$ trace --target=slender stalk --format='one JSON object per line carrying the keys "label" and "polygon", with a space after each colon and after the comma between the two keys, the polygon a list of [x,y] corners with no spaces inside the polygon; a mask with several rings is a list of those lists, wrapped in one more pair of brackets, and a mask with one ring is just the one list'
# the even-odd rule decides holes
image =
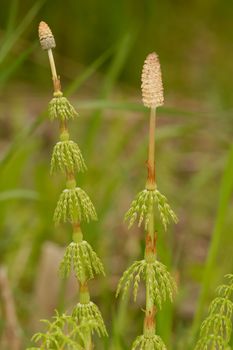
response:
{"label": "slender stalk", "polygon": [[155,153],[156,110],[157,107],[163,105],[163,90],[160,66],[157,54],[153,53],[148,55],[145,61],[142,72],[142,97],[144,106],[150,108],[149,129],[148,156],[147,164],[148,172],[145,189],[139,192],[136,197],[132,202],[130,207],[125,216],[129,223],[129,229],[137,220],[140,227],[143,222],[146,233],[144,259],[134,262],[124,273],[119,282],[117,290],[117,296],[122,291],[123,297],[129,289],[130,284],[133,283],[133,291],[134,299],[136,302],[139,284],[142,278],[145,282],[146,294],[146,298],[145,302],[146,306],[144,321],[143,334],[137,337],[132,346],[132,350],[165,350],[166,348],[160,336],[156,334],[156,317],[157,308],[161,308],[163,302],[168,299],[173,300],[173,295],[176,289],[175,282],[167,270],[166,266],[156,259],[156,248],[157,234],[155,230],[155,214],[157,211],[156,219],[161,221],[165,231],[170,221],[177,222],[177,217],[170,207],[165,196],[160,193],[157,187],[156,180]]}
{"label": "slender stalk", "polygon": [[154,190],[155,188],[156,177],[155,176],[155,139],[156,119],[156,108],[151,108],[150,111],[149,131],[149,137],[148,156],[148,164],[147,162],[148,170],[148,176],[147,181],[146,188],[150,190]]}
{"label": "slender stalk", "polygon": [[[59,120],[60,140],[55,146],[53,152],[51,162],[51,173],[55,170],[59,170],[66,174],[66,187],[62,192],[59,198],[54,214],[54,220],[56,224],[65,223],[70,223],[73,230],[72,241],[66,249],[60,267],[60,272],[63,277],[68,277],[73,269],[79,285],[79,301],[72,311],[71,316],[65,314],[61,316],[57,313],[53,324],[57,322],[61,328],[61,332],[57,332],[52,336],[53,329],[46,334],[44,345],[49,349],[56,343],[56,348],[61,343],[61,350],[68,345],[66,333],[71,319],[74,324],[74,330],[67,336],[77,342],[77,348],[81,348],[79,341],[82,343],[82,350],[93,350],[92,333],[94,329],[100,335],[108,335],[100,312],[98,308],[90,299],[90,295],[88,285],[88,281],[98,274],[104,274],[104,269],[101,261],[88,242],[83,239],[83,234],[81,228],[81,221],[97,220],[97,215],[94,207],[89,197],[77,184],[75,175],[76,171],[82,171],[86,170],[86,166],[80,150],[77,144],[70,139],[67,121],[74,118],[78,115],[74,108],[67,99],[62,94],[60,80],[57,72],[52,50],[56,45],[52,32],[45,22],[41,22],[39,26],[39,37],[42,49],[47,51],[51,69],[54,89],[53,99],[49,103],[49,118]],[[77,329],[76,325],[80,326],[80,330],[83,334],[77,338],[76,335]],[[61,322],[58,321],[62,318]]]}
{"label": "slender stalk", "polygon": [[54,91],[55,95],[56,93],[61,91],[61,87],[60,80],[57,74],[55,62],[53,55],[52,49],[48,49],[48,56],[51,69],[52,74],[52,78],[54,87]]}
{"label": "slender stalk", "polygon": [[[79,300],[80,304],[88,304],[90,301],[90,295],[88,287],[88,279],[86,275],[84,273],[84,277],[82,281],[78,281],[79,285]],[[76,217],[76,219],[74,214],[74,218],[72,223],[73,233],[73,237],[72,237],[74,242],[79,243],[83,241],[83,235],[81,230],[80,223],[77,218],[77,214]],[[73,171],[67,171],[66,174],[66,187],[70,189],[75,189],[77,184],[76,182],[75,175]],[[85,350],[92,350],[93,348],[92,337],[91,332],[88,328],[86,331],[85,329]],[[65,122],[61,120],[60,125],[60,138],[62,139],[66,136],[64,135],[69,135],[67,126]]]}
{"label": "slender stalk", "polygon": [[150,213],[150,218],[148,226],[148,230],[145,241],[145,259],[147,263],[146,284],[146,310],[144,320],[144,336],[151,336],[155,335],[155,326],[156,328],[155,320],[156,308],[153,297],[151,294],[151,290],[150,286],[151,282],[151,273],[150,264],[154,262],[156,258],[156,235],[154,227],[154,205],[152,204],[149,209]]}
{"label": "slender stalk", "polygon": [[52,75],[53,80],[58,79],[58,76],[57,75],[55,61],[53,55],[52,49],[49,49],[48,52],[49,61],[51,69]]}
{"label": "slender stalk", "polygon": [[[85,275],[82,281],[78,281],[79,285],[79,300],[80,304],[88,304],[90,301],[90,295],[88,285],[88,279]],[[80,223],[77,218],[75,220],[75,217],[72,223],[73,231],[73,241],[79,243],[83,241],[83,235],[81,230]],[[66,187],[69,188],[76,188],[76,184],[75,175],[73,171],[70,171],[66,173]],[[91,350],[93,349],[93,345],[92,340],[91,331],[87,329],[85,332],[85,350]],[[68,134],[68,129],[66,123],[63,121],[61,121],[60,124],[61,139],[64,138],[64,135]]]}
{"label": "slender stalk", "polygon": [[[153,296],[151,295],[150,282],[151,284],[150,267],[150,263],[155,261],[156,257],[156,237],[155,233],[154,220],[154,203],[151,203],[148,212],[149,216],[148,231],[146,235],[145,242],[145,259],[148,263],[147,268],[148,270],[146,274],[146,311],[144,321],[144,335],[146,336],[151,335],[152,337],[155,333],[155,320],[156,308],[154,304]],[[149,133],[148,158],[147,167],[148,165],[148,174],[146,186],[147,190],[154,190],[156,186],[155,179],[155,140],[156,118],[156,108],[150,108]]]}
{"label": "slender stalk", "polygon": [[[87,281],[86,279],[83,283],[79,282],[80,287],[79,288],[79,299],[81,304],[88,304],[90,301],[90,295]],[[87,329],[85,332],[85,350],[92,350],[93,348],[93,346],[91,332]]]}

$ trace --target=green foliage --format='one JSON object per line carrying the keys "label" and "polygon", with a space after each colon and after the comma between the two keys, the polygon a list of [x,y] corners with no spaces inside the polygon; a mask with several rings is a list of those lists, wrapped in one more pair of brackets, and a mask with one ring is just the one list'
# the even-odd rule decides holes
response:
{"label": "green foliage", "polygon": [[91,332],[96,331],[99,333],[99,328],[98,321],[93,318],[85,321],[86,322],[78,322],[77,318],[72,315],[72,316],[65,314],[60,315],[57,311],[56,314],[53,318],[53,321],[43,320],[43,321],[47,326],[47,331],[43,333],[44,332],[37,333],[33,336],[32,340],[41,345],[38,347],[31,347],[26,350],[54,350],[58,349],[69,350],[83,350],[85,342],[85,332],[87,331]]}
{"label": "green foliage", "polygon": [[[86,168],[82,155],[77,144],[69,140],[69,134],[67,126],[67,121],[78,115],[73,107],[60,91],[60,80],[57,76],[52,51],[48,51],[54,86],[54,97],[49,104],[49,116],[51,120],[60,119],[60,142],[57,143],[54,148],[51,161],[51,173],[56,169],[60,170],[66,174],[66,188],[60,196],[54,214],[54,220],[56,224],[63,222],[70,222],[73,226],[73,234],[74,241],[67,248],[60,267],[60,272],[63,277],[68,277],[72,268],[79,283],[80,288],[79,292],[80,302],[75,308],[71,316],[70,324],[84,325],[83,331],[78,333],[79,338],[73,341],[72,336],[76,329],[72,330],[70,334],[66,334],[63,328],[64,324],[61,325],[62,329],[58,328],[57,333],[61,333],[63,338],[65,333],[66,338],[61,344],[57,343],[53,340],[50,345],[51,334],[48,335],[48,342],[45,338],[46,344],[50,348],[58,345],[61,350],[70,343],[74,348],[89,349],[93,349],[92,336],[93,330],[89,327],[90,323],[100,336],[107,334],[103,320],[99,310],[96,305],[90,302],[90,295],[88,285],[88,280],[94,277],[95,274],[104,273],[103,265],[97,255],[86,241],[83,241],[83,235],[80,228],[81,221],[97,220],[97,215],[95,209],[89,197],[80,187],[76,187],[75,171],[84,171]],[[39,28],[39,35],[40,39],[44,32],[47,36],[54,37],[46,23],[41,22]],[[36,339],[41,339],[41,333]],[[79,346],[81,339],[83,347]],[[69,324],[65,326],[69,329]]]}
{"label": "green foliage", "polygon": [[131,206],[125,216],[125,220],[129,221],[129,229],[137,219],[139,228],[144,220],[145,229],[147,229],[151,213],[150,212],[150,208],[152,205],[156,208],[157,207],[163,224],[165,231],[167,228],[167,226],[171,220],[176,223],[178,220],[175,214],[169,205],[165,196],[160,193],[157,189],[151,190],[144,189],[143,191],[139,192],[135,199],[131,204]]}
{"label": "green foliage", "polygon": [[21,20],[18,25],[14,25],[14,29],[8,27],[8,31],[1,41],[0,56],[0,64],[2,65],[3,61],[7,58],[8,58],[10,52],[24,32],[29,28],[31,27],[31,24],[36,16],[38,15],[38,13],[42,6],[45,2],[45,0],[41,0],[34,2],[33,6],[32,6],[25,15],[25,12],[22,18],[21,16]]}
{"label": "green foliage", "polygon": [[84,221],[88,222],[91,220],[97,220],[97,215],[94,207],[90,199],[86,193],[81,188],[77,187],[73,189],[65,189],[61,194],[56,207],[54,215],[54,220],[56,224],[63,222],[79,222]]}
{"label": "green foliage", "polygon": [[[210,287],[216,278],[216,272],[218,271],[222,274],[218,269],[219,265],[218,261],[220,252],[222,248],[225,255],[226,244],[230,246],[232,245],[232,241],[227,242],[225,238],[229,236],[227,221],[227,214],[231,212],[231,204],[233,192],[233,145],[231,141],[231,145],[227,153],[226,158],[224,161],[224,169],[220,185],[218,207],[216,215],[214,228],[211,234],[211,239],[206,262],[202,277],[202,281],[200,294],[196,309],[194,320],[191,332],[191,338],[195,339],[204,313],[205,308],[210,296],[211,289]],[[229,265],[226,269],[228,272],[232,267],[232,252],[230,249],[230,259],[228,259]],[[230,218],[229,225],[229,229],[232,230],[232,222]]]}
{"label": "green foliage", "polygon": [[81,152],[77,144],[71,140],[66,140],[68,141],[61,141],[57,143],[54,147],[51,162],[51,173],[52,173],[56,170],[60,170],[65,173],[68,172],[74,172],[76,171],[83,172],[86,170],[86,166]]}
{"label": "green foliage", "polygon": [[211,336],[203,336],[201,340],[198,342],[196,348],[195,346],[195,350],[226,350],[227,348],[227,346],[223,338],[220,336],[216,334],[212,334]]}
{"label": "green foliage", "polygon": [[[224,297],[216,297],[212,302],[210,306],[210,313],[213,314],[218,313],[226,315],[227,318],[231,319],[233,314],[233,305],[232,301],[227,299]],[[221,295],[221,292],[220,293]]]}
{"label": "green foliage", "polygon": [[66,249],[63,259],[60,265],[60,273],[63,278],[67,278],[71,271],[72,267],[78,280],[82,282],[88,279],[94,278],[94,274],[101,274],[105,275],[103,265],[101,261],[90,245],[87,241],[84,240],[78,243],[73,242],[69,244],[69,245]]}
{"label": "green foliage", "polygon": [[97,306],[97,305],[90,301],[90,302],[85,304],[79,303],[77,305],[74,309],[72,315],[76,320],[79,323],[85,324],[89,324],[91,322],[95,323],[95,330],[98,334],[99,336],[104,335],[102,336],[107,336],[107,333],[102,316]]}
{"label": "green foliage", "polygon": [[157,335],[156,335],[149,337],[144,336],[146,335],[142,335],[137,337],[132,346],[132,350],[137,350],[135,349],[144,350],[166,350],[166,347],[161,338]]}
{"label": "green foliage", "polygon": [[[163,59],[169,63],[170,59],[169,41],[163,38],[168,37],[171,26],[176,29],[173,32],[178,50],[173,51],[174,70],[167,69],[166,84],[169,91],[175,91],[184,99],[188,98],[187,111],[181,111],[174,107],[159,110],[166,118],[157,131],[156,140],[159,150],[164,142],[168,141],[167,148],[175,152],[166,151],[166,147],[159,157],[163,166],[158,172],[164,194],[171,191],[172,181],[179,184],[179,195],[174,196],[174,203],[184,210],[189,198],[194,198],[189,203],[189,212],[182,210],[182,220],[187,224],[188,230],[181,224],[176,243],[177,249],[182,243],[179,238],[186,233],[187,239],[197,233],[197,242],[206,227],[212,225],[217,204],[218,180],[222,172],[228,145],[232,140],[232,96],[231,79],[223,79],[229,68],[232,72],[232,52],[230,23],[232,16],[232,2],[190,2],[186,8],[182,2],[149,2],[145,5],[143,1],[133,8],[134,13],[132,17],[132,6],[121,2],[115,2],[116,12],[104,3],[96,3],[96,11],[104,12],[98,26],[91,18],[82,20],[84,11],[88,13],[93,6],[93,2],[83,3],[83,11],[79,11],[81,2],[73,3],[68,10],[66,2],[61,4],[68,12],[61,10],[66,28],[63,41],[66,45],[62,47],[62,37],[59,45],[62,57],[60,62],[63,66],[63,57],[71,56],[74,45],[78,45],[78,59],[83,64],[82,71],[78,65],[75,75],[75,65],[79,63],[75,58],[73,76],[78,83],[72,91],[77,95],[82,89],[82,84],[89,86],[85,81],[92,81],[94,90],[101,92],[113,58],[106,55],[108,60],[102,69],[89,63],[95,57],[97,62],[99,53],[119,36],[121,42],[122,24],[129,27],[131,19],[140,27],[140,23],[148,23],[139,34],[136,41],[138,55],[134,55],[130,65],[122,64],[125,74],[119,74],[122,79],[132,86],[133,94],[138,83],[138,69],[144,53],[155,38],[159,40]],[[10,164],[12,179],[18,182],[16,188],[36,186],[39,196],[47,195],[47,199],[32,205],[31,201],[13,200],[9,204],[1,203],[1,247],[5,246],[5,240],[10,243],[2,260],[9,265],[13,283],[20,292],[21,303],[17,303],[18,314],[22,316],[22,302],[28,305],[28,323],[35,315],[35,308],[29,306],[28,299],[33,289],[28,290],[25,296],[25,279],[32,285],[35,274],[27,273],[34,270],[40,256],[41,246],[47,241],[51,226],[47,208],[51,208],[55,201],[56,191],[46,175],[46,154],[37,141],[41,134],[36,131],[43,118],[36,115],[32,118],[26,118],[37,110],[31,97],[31,78],[37,79],[38,100],[44,100],[44,93],[47,88],[45,77],[48,71],[35,51],[24,64],[20,64],[18,72],[14,71],[7,89],[13,89],[12,83],[21,80],[30,103],[21,105],[22,113],[17,107],[18,91],[1,100],[3,110],[5,101],[9,103],[11,118],[3,118],[3,131],[8,136],[1,148],[2,159],[10,152],[1,169]],[[119,191],[132,195],[133,185],[140,186],[141,179],[131,181],[124,176],[133,172],[138,164],[143,162],[145,158],[144,152],[146,148],[142,123],[145,117],[144,110],[138,103],[127,103],[127,90],[122,101],[112,97],[111,90],[107,87],[107,97],[96,96],[95,100],[84,94],[78,103],[87,116],[92,116],[92,111],[98,109],[101,115],[101,124],[109,138],[107,147],[102,147],[101,158],[102,164],[111,164],[110,175],[106,179],[106,167],[96,170],[96,166],[99,162],[99,152],[89,152],[87,147],[84,153],[89,155],[89,164],[93,164],[92,170],[85,178],[85,183],[91,183],[94,175],[93,192],[98,197],[100,185],[104,180],[106,185],[102,190],[101,201],[98,212],[102,212],[94,236],[92,232],[92,226],[86,228],[88,237],[95,241],[101,241],[105,247],[109,242],[109,235],[102,235],[107,224],[111,228],[116,226],[113,220],[115,208],[112,204]],[[232,206],[229,200],[226,207],[221,210],[222,225],[218,230],[222,240],[217,242],[218,249],[210,269],[214,276],[210,283],[210,273],[204,276],[207,291],[202,309],[201,320],[214,282],[232,263],[232,256],[227,253],[231,250],[233,237],[230,233],[233,221]],[[207,55],[207,60],[198,65],[191,59],[188,65],[184,65],[189,48],[200,49],[195,46],[197,38],[203,38],[203,26],[196,22],[197,17],[204,25],[204,34],[208,36],[212,32],[213,24],[221,23],[221,29],[211,36],[210,46],[215,48],[216,54],[213,59]],[[15,26],[13,32],[17,35],[1,70],[1,75],[18,59],[21,52],[26,51],[34,37],[35,30],[30,30],[30,22],[25,35]],[[175,317],[176,330],[181,330],[176,333],[174,348],[178,348],[182,338],[187,333],[188,322],[184,321],[184,314],[163,311],[157,328],[164,329],[173,340],[173,330],[170,326],[170,318]],[[192,255],[193,246],[186,244],[182,254],[177,254],[177,263],[180,275],[187,276],[187,266],[186,259],[194,265],[199,264],[198,254]],[[102,253],[109,262],[109,268],[119,274],[122,261],[119,254],[122,248],[110,243],[107,250],[102,248]],[[54,11],[56,3],[46,1],[46,7],[39,16],[46,12],[46,17],[52,19],[52,27],[62,33],[60,11]],[[81,140],[80,147],[89,137],[93,123],[87,119],[80,125],[73,125],[74,135],[80,132]],[[121,344],[127,340],[126,330],[133,310],[124,306],[124,322],[120,319],[117,330],[121,335]],[[20,165],[20,176],[15,170],[17,154],[27,145],[31,145],[33,141],[37,142],[28,154],[28,162]],[[5,37],[4,23],[7,16],[7,11],[14,1],[3,0],[2,8],[1,39]],[[200,108],[205,108],[204,118],[202,112],[193,113],[193,105],[201,93],[205,100]],[[167,245],[161,241],[159,256],[169,262],[172,252],[168,252]],[[113,302],[105,288],[100,301],[106,308]],[[26,3],[19,6],[18,22],[23,22],[28,8]],[[209,66],[211,71],[218,65],[213,88],[213,82],[204,73]],[[185,167],[187,158],[192,160],[200,171],[191,171]],[[101,142],[102,129],[98,125],[93,137],[97,143]],[[180,11],[188,25],[185,33],[177,15]],[[64,240],[65,232],[51,237],[56,244]],[[200,280],[205,264],[199,269],[195,269],[195,281]],[[127,137],[134,132],[135,153],[129,158],[133,138]],[[201,74],[196,75],[191,84],[184,77],[197,71]],[[12,182],[1,179],[2,189],[7,191]],[[189,280],[181,286],[180,298],[182,302]],[[109,41],[102,40],[100,33],[104,32],[109,27]],[[112,123],[106,123],[106,110],[113,112]],[[19,318],[24,330],[30,330],[24,316]],[[116,92],[121,85],[118,78],[119,73],[112,84]],[[196,147],[207,143],[209,147],[203,152],[196,152]],[[25,247],[32,250],[32,256],[27,264]],[[135,250],[126,249],[127,259],[131,260]],[[118,196],[119,208],[124,205],[125,196]],[[33,153],[41,153],[39,162],[35,163]],[[94,42],[90,38],[94,28],[98,30]],[[26,263],[18,263],[17,255],[23,256]],[[9,135],[5,126],[10,122],[12,126]],[[64,76],[73,68],[73,64],[63,72]],[[204,38],[200,44],[204,51],[206,47]],[[21,265],[21,279],[16,268]],[[66,83],[68,90],[70,85],[68,73]],[[121,262],[115,266],[116,254]],[[28,225],[34,235],[28,236]],[[157,31],[150,30],[157,22]],[[182,168],[182,173],[176,171],[179,164]],[[75,35],[67,35],[73,32],[78,25]],[[26,223],[25,218],[35,218]],[[31,182],[26,179],[30,172]],[[13,211],[16,219],[11,221]],[[114,119],[117,114],[124,117]],[[121,346],[120,350],[125,350],[127,346]],[[223,259],[218,260],[223,251]],[[91,75],[97,71],[93,80]],[[12,157],[13,163],[7,163]],[[146,42],[140,39],[147,37]],[[209,237],[213,242],[213,234]],[[180,73],[185,69],[185,75]],[[227,55],[230,47],[231,54]],[[136,116],[132,120],[132,113]],[[40,86],[43,90],[39,93]]]}
{"label": "green foliage", "polygon": [[233,302],[232,300],[233,296],[233,275],[228,275],[226,276],[229,280],[229,283],[222,285],[217,289],[218,297],[215,298],[210,305],[208,317],[206,318],[202,324],[200,333],[200,337],[194,350],[226,350],[231,337],[232,329]]}
{"label": "green foliage", "polygon": [[117,290],[117,297],[122,290],[123,298],[129,289],[131,284],[133,284],[133,292],[134,300],[136,301],[138,290],[139,285],[141,278],[148,283],[149,292],[155,304],[161,308],[163,303],[167,299],[173,300],[173,296],[176,289],[176,285],[173,279],[167,269],[165,265],[160,262],[156,260],[153,262],[148,262],[144,260],[134,262],[126,271],[125,271],[119,282]]}
{"label": "green foliage", "polygon": [[78,114],[67,98],[62,96],[61,92],[60,95],[56,96],[49,102],[49,106],[48,110],[49,114],[49,118],[52,120],[57,119],[64,121],[71,119],[74,119]]}

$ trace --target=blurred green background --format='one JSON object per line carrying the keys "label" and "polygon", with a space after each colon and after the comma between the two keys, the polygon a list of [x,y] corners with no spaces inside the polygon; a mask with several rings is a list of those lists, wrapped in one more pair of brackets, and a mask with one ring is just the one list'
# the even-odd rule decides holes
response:
{"label": "blurred green background", "polygon": [[[41,327],[39,319],[52,316],[54,307],[61,311],[69,309],[76,301],[76,284],[71,281],[66,285],[58,280],[57,268],[64,248],[71,239],[70,226],[54,228],[52,218],[57,199],[64,185],[63,176],[49,177],[49,165],[52,148],[58,138],[58,127],[47,120],[46,108],[53,92],[47,55],[40,48],[37,36],[38,23],[43,19],[50,25],[56,40],[55,59],[64,90],[78,110],[81,117],[70,125],[73,139],[78,142],[88,165],[88,172],[78,177],[79,185],[86,190],[95,204],[100,221],[84,226],[86,237],[104,261],[107,277],[97,279],[91,283],[92,297],[102,310],[110,334],[109,338],[97,344],[96,349],[127,350],[131,342],[141,332],[144,302],[143,287],[136,305],[130,300],[116,302],[114,294],[119,277],[129,264],[143,254],[143,232],[135,227],[129,231],[123,221],[124,214],[136,193],[143,188],[146,176],[148,113],[141,104],[140,78],[143,62],[148,53],[155,51],[159,54],[162,68],[165,96],[165,106],[159,109],[156,140],[158,187],[169,199],[179,218],[179,223],[165,234],[159,232],[159,257],[176,276],[179,286],[179,293],[172,308],[168,303],[158,316],[158,330],[170,349],[186,349],[195,342],[198,329],[217,285],[223,281],[223,275],[233,272],[233,217],[232,213],[233,167],[232,135],[233,131],[233,47],[232,43],[233,23],[233,2],[229,0],[163,1],[147,0],[87,1],[37,1],[1,0],[0,27],[0,262],[7,270],[17,309],[17,315],[21,330],[22,348],[28,343],[32,334]],[[3,336],[5,328],[4,306],[2,304],[0,330]],[[1,349],[9,348],[3,343]]]}

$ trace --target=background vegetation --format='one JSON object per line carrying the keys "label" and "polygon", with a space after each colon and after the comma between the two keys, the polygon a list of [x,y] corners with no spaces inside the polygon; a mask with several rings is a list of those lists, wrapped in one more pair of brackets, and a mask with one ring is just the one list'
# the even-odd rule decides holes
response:
{"label": "background vegetation", "polygon": [[[99,221],[86,227],[87,238],[104,261],[107,272],[107,279],[100,278],[92,287],[93,297],[99,305],[108,326],[110,337],[99,348],[119,350],[127,349],[134,336],[139,333],[142,322],[140,308],[129,300],[122,303],[116,302],[114,295],[118,279],[125,267],[143,252],[142,231],[136,229],[128,231],[123,221],[123,216],[136,192],[143,188],[142,178],[146,178],[145,162],[148,120],[146,112],[141,104],[140,77],[143,61],[149,52],[155,51],[160,55],[165,93],[165,107],[159,110],[157,138],[157,173],[160,189],[165,193],[180,219],[179,224],[160,239],[159,254],[161,260],[169,265],[179,284],[179,295],[173,308],[168,304],[158,318],[158,329],[170,349],[192,348],[199,325],[206,313],[207,307],[224,275],[233,271],[232,236],[233,148],[232,142],[233,122],[233,93],[232,84],[233,68],[232,23],[233,3],[229,0],[184,2],[180,0],[146,1],[125,0],[111,1],[36,1],[2,0],[0,16],[0,264],[7,267],[15,301],[24,345],[39,326],[38,319],[52,316],[54,307],[61,311],[74,304],[76,297],[72,283],[68,285],[59,282],[57,271],[63,248],[70,239],[69,227],[54,228],[52,218],[55,205],[63,185],[61,177],[50,178],[49,173],[49,159],[58,130],[46,119],[45,110],[52,91],[49,67],[46,56],[39,47],[37,31],[39,20],[46,20],[52,29],[57,43],[55,54],[64,89],[78,109],[80,117],[73,125],[72,135],[81,148],[89,169],[85,177],[79,176],[79,183],[90,195],[97,209]],[[138,303],[143,307],[143,289]],[[0,327],[4,331],[4,316]]]}

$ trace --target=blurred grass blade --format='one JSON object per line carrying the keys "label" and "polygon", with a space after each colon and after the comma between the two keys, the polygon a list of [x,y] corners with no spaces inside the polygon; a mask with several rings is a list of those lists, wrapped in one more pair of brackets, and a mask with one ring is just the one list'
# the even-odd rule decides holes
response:
{"label": "blurred grass blade", "polygon": [[34,200],[38,200],[39,198],[38,193],[34,191],[30,190],[22,189],[13,189],[15,190],[11,190],[0,192],[0,202],[15,199],[19,199]]}
{"label": "blurred grass blade", "polygon": [[[105,99],[111,92],[114,86],[124,67],[135,37],[134,33],[127,33],[119,43],[116,48],[116,51],[109,68],[105,76],[105,80],[104,80],[102,88],[100,92],[100,98]],[[102,116],[101,111],[97,110],[91,117],[86,138],[86,146],[87,152],[91,153],[93,146],[94,140],[98,130],[101,124]]]}
{"label": "blurred grass blade", "polygon": [[17,135],[6,151],[0,159],[0,171],[2,170],[4,165],[6,165],[11,158],[14,154],[16,152],[22,147],[24,146],[24,140],[28,138],[37,128],[42,122],[45,118],[46,112],[42,112],[31,124],[25,126],[21,133],[17,134]]}
{"label": "blurred grass blade", "polygon": [[120,75],[125,65],[127,58],[132,46],[135,37],[134,33],[127,33],[120,42],[118,46],[116,48],[116,53],[109,68],[102,88],[101,95],[105,97],[105,96],[110,95],[109,94],[114,86]]}
{"label": "blurred grass blade", "polygon": [[15,27],[16,19],[18,10],[19,0],[12,0],[11,2],[10,9],[8,17],[6,32],[6,37],[9,37],[12,33]]}
{"label": "blurred grass blade", "polygon": [[217,260],[219,250],[221,246],[221,239],[229,204],[232,197],[233,189],[233,144],[230,150],[229,155],[223,176],[221,181],[219,202],[216,220],[213,232],[207,259],[205,266],[204,272],[202,278],[202,286],[199,298],[195,316],[192,327],[190,339],[195,340],[202,318],[206,304],[208,300],[210,289],[213,284],[214,277],[216,277],[217,265],[218,265]]}
{"label": "blurred grass blade", "polygon": [[119,302],[117,312],[114,313],[113,321],[112,330],[111,342],[109,348],[111,350],[122,350],[122,339],[126,329],[127,329],[128,307],[129,297],[128,294],[125,298],[121,298]]}
{"label": "blurred grass blade", "polygon": [[40,0],[35,3],[22,20],[18,26],[13,32],[11,35],[5,37],[5,39],[2,44],[0,48],[0,64],[2,63],[7,56],[9,52],[14,45],[17,41],[18,39],[23,33],[27,28],[37,14],[40,9],[44,3],[46,1],[44,0]]}
{"label": "blurred grass blade", "polygon": [[27,50],[26,50],[19,55],[19,57],[15,58],[14,61],[5,68],[4,71],[1,72],[0,77],[0,88],[3,86],[10,77],[20,66],[27,58],[29,54],[33,51],[36,45],[36,43],[35,41],[32,45],[27,48]]}
{"label": "blurred grass blade", "polygon": [[88,67],[84,72],[84,73],[77,77],[64,92],[68,95],[70,95],[76,91],[82,84],[88,80],[88,78],[94,74],[107,60],[112,54],[114,52],[115,46],[112,46],[112,47],[108,49],[91,64]]}
{"label": "blurred grass blade", "polygon": [[[109,109],[117,110],[130,111],[147,112],[147,108],[142,105],[141,103],[130,102],[112,101],[107,99],[103,99],[99,98],[101,99],[80,101],[77,106],[77,107],[85,109],[96,109],[100,110]],[[159,111],[160,115],[173,116],[183,116],[188,118],[190,116],[196,116],[200,114],[200,112],[196,113],[197,112],[192,112],[172,107],[164,107]]]}

